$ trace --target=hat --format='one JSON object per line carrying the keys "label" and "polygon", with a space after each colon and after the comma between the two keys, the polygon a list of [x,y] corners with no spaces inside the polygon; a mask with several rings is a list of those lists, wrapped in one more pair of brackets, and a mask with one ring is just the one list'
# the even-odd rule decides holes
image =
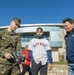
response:
{"label": "hat", "polygon": [[14,21],[16,25],[18,25],[20,27],[21,20],[17,18],[13,18],[12,21]]}
{"label": "hat", "polygon": [[43,33],[43,29],[40,27],[39,28],[38,26],[37,31],[40,29]]}

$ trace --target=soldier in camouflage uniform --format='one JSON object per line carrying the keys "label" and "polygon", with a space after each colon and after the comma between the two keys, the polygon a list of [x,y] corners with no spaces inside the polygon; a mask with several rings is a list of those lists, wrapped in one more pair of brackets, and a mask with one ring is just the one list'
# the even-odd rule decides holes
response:
{"label": "soldier in camouflage uniform", "polygon": [[[16,52],[16,50],[20,53],[22,53],[21,44],[21,40],[19,35],[14,32],[18,27],[20,27],[21,20],[17,18],[13,18],[11,22],[9,27],[6,29],[5,30],[3,35],[2,36],[1,44],[0,51],[0,75],[17,75],[18,72],[17,67],[14,67],[12,70],[6,71],[7,70],[11,67],[11,63],[8,63],[10,62],[6,60],[9,59],[13,58],[13,56],[9,53],[11,52],[11,48],[10,47],[6,49],[4,48],[6,47],[8,43],[12,43],[15,49]],[[1,32],[0,32],[1,35],[3,33]]]}

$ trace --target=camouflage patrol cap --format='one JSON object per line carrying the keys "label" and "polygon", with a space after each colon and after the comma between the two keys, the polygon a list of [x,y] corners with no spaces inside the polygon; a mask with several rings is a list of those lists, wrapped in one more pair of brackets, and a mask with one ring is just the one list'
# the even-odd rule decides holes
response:
{"label": "camouflage patrol cap", "polygon": [[20,27],[21,20],[18,18],[13,18],[12,21],[14,21],[16,25],[18,25]]}

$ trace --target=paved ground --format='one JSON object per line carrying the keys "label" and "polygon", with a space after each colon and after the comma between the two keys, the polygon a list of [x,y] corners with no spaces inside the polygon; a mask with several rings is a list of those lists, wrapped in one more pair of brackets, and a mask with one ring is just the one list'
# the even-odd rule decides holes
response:
{"label": "paved ground", "polygon": [[[50,71],[48,71],[47,75],[68,75],[67,66],[68,65],[53,65],[53,69]],[[25,75],[29,75],[27,72]],[[40,75],[39,73],[38,75]]]}
{"label": "paved ground", "polygon": [[53,65],[53,68],[50,72],[49,70],[47,75],[68,75],[67,65]]}
{"label": "paved ground", "polygon": [[53,65],[53,68],[62,69],[67,69],[69,67],[66,65]]}

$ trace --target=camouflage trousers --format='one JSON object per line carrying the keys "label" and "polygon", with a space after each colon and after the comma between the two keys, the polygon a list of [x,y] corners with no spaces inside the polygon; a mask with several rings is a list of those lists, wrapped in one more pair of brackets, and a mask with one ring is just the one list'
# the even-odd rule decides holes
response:
{"label": "camouflage trousers", "polygon": [[10,75],[11,72],[11,75],[18,75],[20,73],[20,69],[16,66],[14,68],[10,69],[11,67],[12,66],[4,65],[0,65],[0,75]]}
{"label": "camouflage trousers", "polygon": [[[11,68],[13,64],[11,65],[12,64],[7,61],[4,61],[3,63],[4,58],[2,61],[3,62],[2,64],[0,60],[0,75],[18,75],[20,73],[21,73],[19,68],[16,66],[15,66],[12,68]],[[11,73],[12,74],[10,74],[10,73]]]}

